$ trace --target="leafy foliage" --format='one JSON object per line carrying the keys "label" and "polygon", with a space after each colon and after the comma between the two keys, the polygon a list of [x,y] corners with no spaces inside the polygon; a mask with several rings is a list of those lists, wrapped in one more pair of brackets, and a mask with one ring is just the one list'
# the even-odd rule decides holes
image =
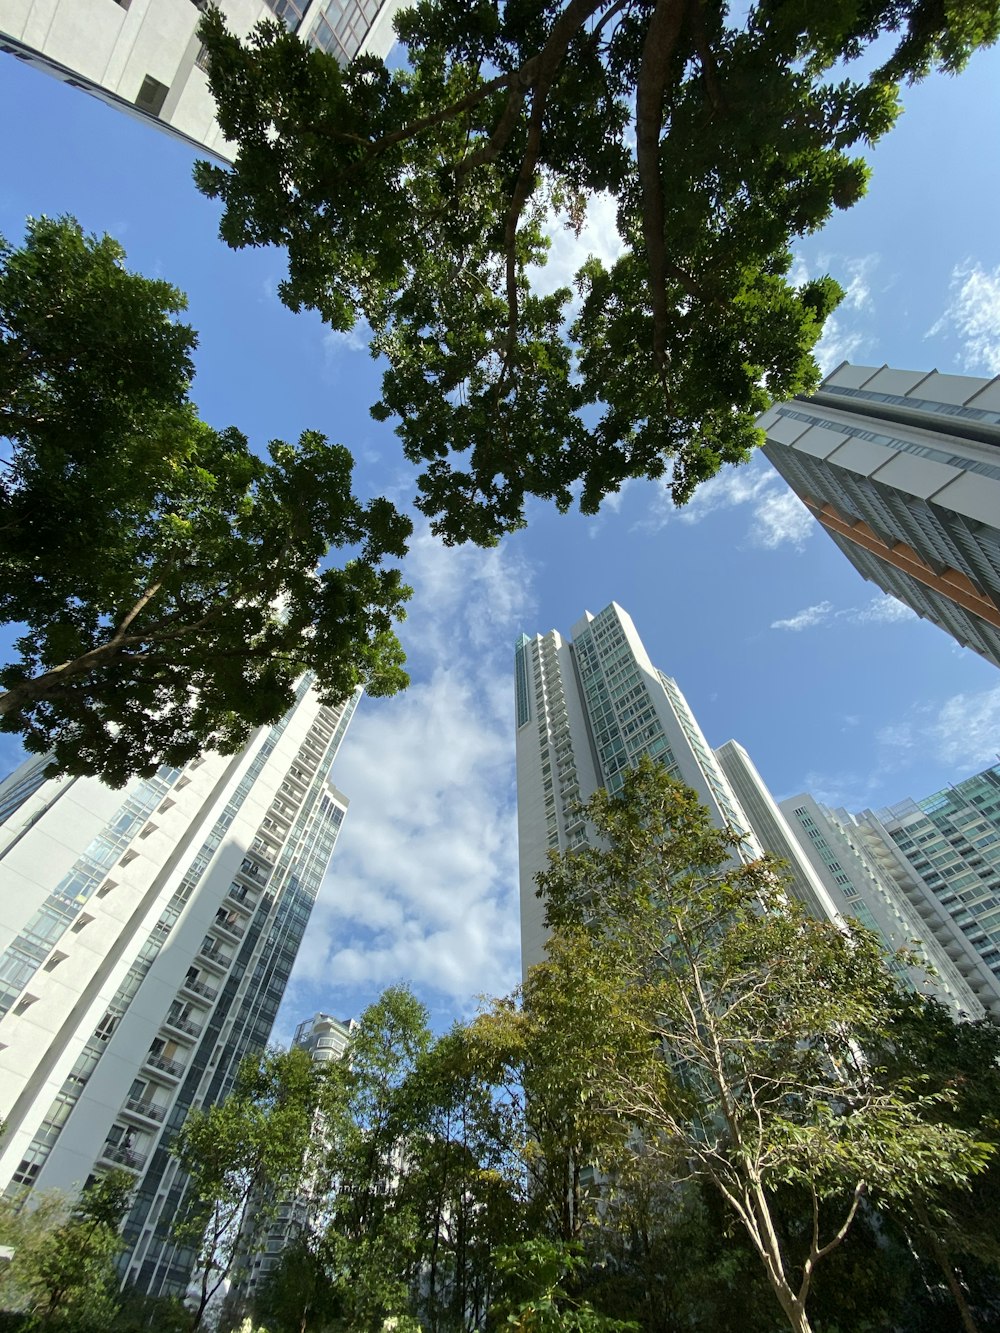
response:
{"label": "leafy foliage", "polygon": [[103,1333],[117,1312],[117,1276],[114,1263],[122,1247],[117,1229],[127,1209],[132,1180],[126,1172],[113,1172],[91,1185],[74,1201],[54,1191],[26,1210],[22,1200],[4,1200],[0,1206],[0,1242],[14,1249],[13,1259],[0,1270],[0,1298],[5,1309],[23,1311],[27,1316],[23,1329],[62,1329],[69,1333]]}
{"label": "leafy foliage", "polygon": [[211,1299],[233,1271],[243,1250],[243,1237],[248,1228],[264,1229],[284,1194],[290,1193],[300,1178],[317,1102],[316,1076],[308,1055],[297,1047],[287,1052],[270,1054],[244,1062],[231,1096],[205,1110],[192,1110],[185,1120],[172,1147],[189,1179],[183,1209],[174,1222],[175,1239],[196,1248],[199,1292],[193,1327],[197,1327]]}
{"label": "leafy foliage", "polygon": [[[917,1200],[944,1186],[962,1188],[990,1159],[993,1147],[947,1121],[942,1096],[916,1071],[881,1080],[862,1054],[886,1035],[905,995],[881,956],[876,938],[862,928],[813,921],[785,897],[770,860],[740,861],[738,833],[713,828],[695,796],[648,760],[626,777],[620,798],[599,791],[584,808],[600,843],[556,860],[539,881],[555,931],[548,953],[577,969],[578,994],[602,986],[614,993],[604,1057],[607,1112],[627,1118],[668,1179],[702,1179],[717,1190],[755,1249],[788,1324],[803,1333],[811,1327],[805,1310],[816,1267],[843,1243],[864,1198]],[[805,1192],[808,1223],[799,1246],[780,1237],[774,1195],[786,1188]],[[617,1055],[623,1047],[631,1053],[624,1066]]]}
{"label": "leafy foliage", "polygon": [[[758,1],[733,13],[721,0],[573,0],[561,5],[422,0],[395,20],[406,59],[393,68],[367,55],[342,68],[271,21],[242,41],[229,34],[217,10],[202,22],[221,127],[239,150],[233,170],[199,163],[197,184],[225,205],[220,234],[231,246],[278,244],[287,248],[289,269],[281,294],[291,309],[314,308],[337,330],[368,321],[373,351],[389,361],[375,417],[395,419],[407,458],[422,466],[418,504],[448,541],[489,542],[522,523],[528,496],[592,512],[629,477],[667,477],[678,504],[725,462],[743,462],[760,439],[754,418],[772,402],[812,389],[819,377],[811,352],[842,291],[831,277],[795,284],[789,245],[862,197],[868,174],[858,149],[887,133],[899,111],[898,81],[961,68],[973,50],[1000,33],[997,0]],[[608,266],[591,256],[568,287],[544,296],[532,288],[531,267],[546,262],[545,221],[553,212],[578,231],[589,199],[602,192],[614,198],[623,255]]]}
{"label": "leafy foliage", "polygon": [[[308,669],[324,702],[340,703],[361,684],[374,694],[390,694],[406,684],[402,652],[392,628],[410,592],[384,560],[404,555],[411,524],[384,498],[363,504],[352,494],[352,455],[315,432],[305,432],[295,445],[273,440],[265,462],[234,427],[218,432],[199,420],[187,396],[195,334],[172,318],[186,303],[176,288],[126,272],[117,242],[86,237],[72,220],[30,222],[23,250],[0,243],[0,434],[11,446],[0,468],[0,620],[25,626],[16,646],[20,658],[0,671],[0,729],[20,734],[29,751],[53,753],[56,771],[99,775],[116,787],[134,773],[150,775],[161,762],[180,765],[207,747],[233,752],[255,727],[275,720],[291,706],[295,681]],[[318,568],[332,546],[355,552],[342,568]]]}

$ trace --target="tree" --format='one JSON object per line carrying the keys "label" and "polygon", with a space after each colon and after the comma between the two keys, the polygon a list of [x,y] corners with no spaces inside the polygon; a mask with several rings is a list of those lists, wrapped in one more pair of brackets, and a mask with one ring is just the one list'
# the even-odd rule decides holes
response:
{"label": "tree", "polygon": [[55,1191],[39,1200],[36,1207],[24,1209],[22,1200],[5,1200],[0,1207],[0,1240],[14,1249],[13,1259],[0,1275],[0,1291],[5,1309],[19,1309],[28,1312],[27,1329],[65,1329],[69,1333],[96,1333],[107,1328],[118,1310],[115,1261],[122,1247],[118,1230],[127,1208],[133,1181],[127,1172],[112,1172],[87,1187],[75,1201]]}
{"label": "tree", "polygon": [[[752,1245],[790,1328],[809,1333],[807,1303],[816,1269],[844,1242],[864,1200],[920,1199],[947,1184],[961,1186],[982,1169],[994,1150],[972,1134],[949,1123],[940,1094],[916,1077],[880,1080],[860,1054],[887,1032],[902,999],[901,985],[885,965],[876,938],[860,927],[815,922],[785,896],[771,860],[738,861],[741,834],[713,828],[694,794],[648,761],[626,777],[620,798],[599,791],[584,808],[601,844],[566,855],[538,878],[554,933],[548,955],[576,969],[580,995],[598,988],[613,992],[603,1066],[608,1114],[629,1120],[668,1178],[705,1180],[721,1197]],[[801,1226],[782,1235],[775,1195],[785,1186],[801,1190],[809,1203]],[[616,1058],[622,1044],[632,1053],[624,1064]]]}
{"label": "tree", "polygon": [[[308,670],[324,703],[340,703],[360,684],[378,696],[406,685],[401,648],[392,629],[410,592],[385,558],[403,556],[411,525],[385,498],[363,503],[351,493],[352,455],[311,431],[294,445],[273,440],[265,462],[234,427],[218,432],[199,420],[187,396],[195,334],[172,318],[186,302],[170,285],[128,273],[116,241],[86,237],[76,222],[42,219],[29,222],[26,245],[17,252],[0,240],[0,435],[10,447],[0,466],[0,621],[22,625],[16,660],[0,671],[0,730],[20,734],[29,751],[53,754],[53,771],[98,775],[117,787],[133,774],[151,775],[162,762],[180,766],[207,747],[233,753],[254,728],[276,720],[292,705],[296,681]],[[354,549],[344,567],[321,566],[331,547]]]}
{"label": "tree", "polygon": [[295,1049],[248,1059],[240,1068],[233,1091],[223,1102],[188,1114],[172,1147],[189,1179],[183,1205],[174,1222],[174,1238],[196,1250],[197,1300],[190,1327],[198,1329],[208,1304],[237,1267],[249,1235],[262,1236],[282,1197],[293,1193],[301,1177],[318,1100],[317,1077],[308,1053]]}
{"label": "tree", "polygon": [[951,1124],[992,1144],[994,1152],[985,1169],[961,1187],[948,1180],[928,1195],[902,1196],[893,1201],[891,1212],[904,1226],[913,1245],[937,1266],[958,1309],[964,1333],[981,1333],[967,1290],[967,1277],[982,1267],[992,1273],[991,1314],[995,1319],[1000,1297],[1000,1165],[995,1150],[1000,1145],[1000,1123],[996,1117],[1000,1097],[1000,1029],[990,1019],[958,1023],[940,1002],[908,999],[901,1004],[878,1044],[867,1052],[878,1077],[886,1083],[920,1076],[928,1089],[948,1099],[934,1110]]}
{"label": "tree", "polygon": [[339,1294],[347,1327],[382,1329],[383,1321],[407,1315],[419,1262],[419,1223],[403,1188],[410,1166],[411,1145],[422,1129],[409,1085],[416,1064],[431,1043],[426,1010],[407,988],[394,985],[361,1014],[341,1060],[328,1068],[328,1082],[323,1103],[320,1158],[326,1186],[314,1185],[325,1219],[321,1244],[329,1279]]}
{"label": "tree", "polygon": [[478,1061],[494,1083],[506,1093],[515,1122],[520,1125],[521,1151],[530,1182],[534,1228],[542,1235],[568,1246],[580,1242],[600,1197],[598,1174],[616,1169],[628,1130],[626,1122],[609,1115],[602,1058],[627,1065],[631,1053],[620,1043],[612,1055],[614,993],[606,984],[581,989],[577,967],[569,954],[559,951],[532,969],[515,995],[497,1000],[470,1027],[469,1038]]}
{"label": "tree", "polygon": [[[725,462],[744,462],[761,438],[753,419],[772,402],[814,388],[819,376],[810,352],[843,292],[830,277],[795,285],[789,245],[862,196],[868,167],[852,152],[884,135],[899,112],[898,83],[940,68],[951,73],[1000,32],[997,0],[831,0],[761,0],[733,11],[721,0],[421,1],[395,19],[405,58],[392,66],[366,55],[344,68],[271,21],[240,42],[215,10],[201,24],[221,126],[238,151],[232,170],[199,163],[197,185],[225,205],[220,234],[232,246],[276,244],[286,246],[290,273],[280,292],[289,308],[313,307],[337,330],[368,320],[373,351],[389,361],[375,417],[396,417],[406,457],[423,466],[418,504],[448,541],[488,542],[523,524],[525,500],[534,495],[591,513],[629,477],[667,477],[678,504]],[[579,230],[588,200],[602,192],[614,198],[624,254],[609,267],[591,256],[576,275],[577,303],[568,288],[542,296],[531,288],[531,266],[545,262],[544,220],[553,212]]]}

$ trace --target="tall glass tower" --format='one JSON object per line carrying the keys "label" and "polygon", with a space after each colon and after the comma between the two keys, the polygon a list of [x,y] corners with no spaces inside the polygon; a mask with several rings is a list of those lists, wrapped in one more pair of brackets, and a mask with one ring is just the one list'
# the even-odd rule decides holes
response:
{"label": "tall glass tower", "polygon": [[115,1165],[133,1173],[137,1187],[124,1230],[127,1272],[145,1291],[183,1293],[195,1256],[172,1245],[169,1228],[186,1186],[168,1146],[190,1109],[215,1103],[230,1091],[241,1059],[264,1049],[348,805],[329,779],[331,767],[357,704],[358,694],[338,708],[324,707],[303,679],[293,707],[278,723],[258,730],[244,750],[232,757],[209,753],[180,769],[166,768],[117,792],[90,778],[44,780],[43,765],[31,760],[0,785],[0,1115],[7,1126],[0,1144],[0,1189],[80,1188],[94,1173]]}

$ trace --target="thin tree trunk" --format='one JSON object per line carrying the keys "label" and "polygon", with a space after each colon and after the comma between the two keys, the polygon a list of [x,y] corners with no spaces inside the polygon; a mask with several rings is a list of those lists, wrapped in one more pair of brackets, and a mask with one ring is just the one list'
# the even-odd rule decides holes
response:
{"label": "thin tree trunk", "polygon": [[924,1234],[928,1241],[935,1260],[943,1273],[950,1292],[957,1306],[965,1333],[980,1333],[959,1280],[946,1249],[937,1235],[932,1222],[924,1207],[918,1204],[915,1211]]}

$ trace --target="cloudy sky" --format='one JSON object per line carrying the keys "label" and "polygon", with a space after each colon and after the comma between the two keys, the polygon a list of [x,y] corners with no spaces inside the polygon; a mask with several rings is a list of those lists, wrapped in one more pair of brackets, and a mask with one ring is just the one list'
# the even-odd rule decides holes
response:
{"label": "cloudy sky", "polygon": [[[529,527],[495,551],[447,550],[420,532],[406,572],[416,591],[403,633],[414,681],[405,696],[362,704],[334,773],[352,807],[282,1013],[281,1032],[319,1007],[347,1017],[392,982],[411,980],[440,1026],[474,1007],[476,995],[507,989],[518,973],[511,665],[515,635],[561,628],[616,599],[630,612],[656,663],[680,682],[712,745],[734,737],[746,745],[778,798],[808,789],[823,801],[859,809],[925,795],[995,760],[1000,743],[1000,681],[995,670],[863,582],[762,458],[713,480],[679,513],[655,483],[633,483],[592,520],[534,509]],[[362,336],[331,336],[313,317],[288,314],[274,296],[284,263],[274,250],[233,254],[216,240],[217,212],[190,184],[191,155],[183,146],[5,57],[0,57],[0,121],[6,128],[0,177],[0,233],[18,243],[27,214],[75,214],[88,229],[118,236],[137,271],[167,278],[190,294],[189,318],[201,335],[194,396],[208,421],[239,426],[258,444],[314,427],[353,447],[362,490],[406,496],[411,482],[391,430],[368,417],[379,379]],[[1000,373],[1000,234],[996,228],[1000,52],[982,53],[959,79],[938,79],[910,92],[901,124],[873,155],[874,179],[868,198],[801,247],[797,262],[801,274],[834,273],[849,293],[826,331],[820,354],[828,369],[843,360],[986,375]],[[579,246],[555,232],[552,267],[564,282],[583,253],[614,253],[613,210],[598,200]],[[0,740],[0,773],[17,762],[16,746]]]}

